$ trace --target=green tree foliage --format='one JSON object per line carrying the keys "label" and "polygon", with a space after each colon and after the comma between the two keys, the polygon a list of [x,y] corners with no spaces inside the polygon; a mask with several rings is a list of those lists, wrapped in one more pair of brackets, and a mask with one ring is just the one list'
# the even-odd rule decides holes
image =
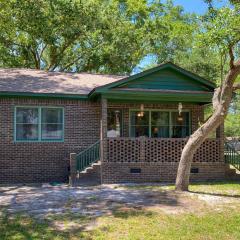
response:
{"label": "green tree foliage", "polygon": [[[106,72],[111,71],[115,73],[120,72],[129,72],[138,61],[142,54],[142,48],[140,50],[142,29],[144,25],[144,18],[151,10],[145,5],[141,9],[141,1],[139,1],[138,7],[132,8],[130,13],[127,9],[122,10],[122,3],[118,1],[113,1],[89,0],[41,0],[37,1],[33,0],[1,0],[0,5],[1,31],[0,35],[1,63],[2,66],[20,66],[41,69],[67,71],[101,71]],[[141,21],[136,18],[141,14]],[[135,16],[135,22],[130,19]]]}
{"label": "green tree foliage", "polygon": [[238,93],[233,99],[233,101],[230,108],[229,113],[225,120],[225,135],[228,137],[240,137],[240,96]]}
{"label": "green tree foliage", "polygon": [[225,125],[225,136],[228,137],[239,137],[240,135],[240,129],[239,125],[240,121],[240,114],[235,114],[229,113],[227,117],[226,116]]}
{"label": "green tree foliage", "polygon": [[162,55],[162,61],[166,60],[166,55],[172,55],[174,50],[183,48],[184,40],[177,37],[176,28],[180,33],[182,29],[189,32],[188,20],[188,16],[182,13],[181,9],[172,5],[171,0],[164,4],[157,0],[149,2],[145,0],[34,0],[2,0],[0,3],[0,66],[6,67],[24,67],[51,70],[68,71],[85,71],[111,73],[130,73],[143,57],[151,51],[151,46],[155,46],[155,51],[159,47],[159,55]]}

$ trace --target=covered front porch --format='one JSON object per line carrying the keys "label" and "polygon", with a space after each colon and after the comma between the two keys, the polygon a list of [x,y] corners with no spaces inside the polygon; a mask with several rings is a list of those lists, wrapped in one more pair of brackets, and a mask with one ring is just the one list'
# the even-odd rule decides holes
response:
{"label": "covered front porch", "polygon": [[[105,115],[106,127],[102,129],[102,134],[107,142],[106,148],[108,153],[107,160],[112,161],[126,162],[130,161],[137,162],[144,159],[155,162],[166,160],[175,162],[179,160],[179,153],[183,148],[188,138],[204,121],[204,105],[200,105],[185,103],[167,103],[169,104],[160,103],[148,104],[138,103],[133,104],[129,103],[114,103],[109,100],[105,99],[102,108],[103,115],[102,119],[104,123],[104,113]],[[207,154],[207,159],[211,158],[212,161],[218,161],[221,153],[220,148],[223,143],[223,126],[220,126],[206,141],[204,149],[200,155],[202,159],[198,156],[198,161],[204,162],[203,154]]]}
{"label": "covered front porch", "polygon": [[[204,107],[211,102],[214,90],[214,84],[171,63],[167,63],[141,73],[126,78],[111,84],[106,85],[95,89],[91,95],[91,100],[100,102],[101,110],[100,152],[101,168],[101,183],[134,182],[150,182],[154,181],[171,182],[175,180],[178,166],[182,151],[189,137],[204,121]],[[206,180],[219,180],[224,178],[226,165],[224,162],[224,127],[222,125],[205,141],[195,155],[191,171],[191,178],[197,181]]]}
{"label": "covered front porch", "polygon": [[[204,107],[211,102],[214,90],[214,84],[202,78],[172,64],[166,64],[132,76],[126,79],[95,90],[95,95],[100,94],[101,108],[101,146],[102,182],[108,183],[121,182],[174,181],[176,176],[177,169],[182,150],[189,137],[204,121]],[[197,180],[220,179],[224,178],[225,173],[224,152],[224,127],[222,125],[205,141],[195,155],[191,171],[192,173],[192,178]]]}
{"label": "covered front porch", "polygon": [[[101,141],[102,181],[106,183],[121,182],[140,182],[157,181],[170,182],[175,180],[176,173],[182,150],[192,132],[195,131],[204,120],[204,105],[200,104],[182,103],[117,103],[110,100],[112,99],[102,99],[102,137]],[[224,160],[224,130],[222,125],[205,141],[195,155],[191,171],[192,173],[192,179],[209,180],[215,180],[224,178],[225,165]]]}

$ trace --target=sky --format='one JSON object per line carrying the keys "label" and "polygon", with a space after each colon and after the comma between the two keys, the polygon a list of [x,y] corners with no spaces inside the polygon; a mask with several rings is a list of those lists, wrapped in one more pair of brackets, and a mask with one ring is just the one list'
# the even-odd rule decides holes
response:
{"label": "sky", "polygon": [[[203,0],[174,0],[175,5],[182,5],[184,8],[186,12],[190,12],[193,13],[193,12],[198,14],[202,14],[206,12],[207,8],[207,4],[205,4]],[[220,7],[226,5],[228,1],[226,0],[215,0],[214,2],[215,6]]]}

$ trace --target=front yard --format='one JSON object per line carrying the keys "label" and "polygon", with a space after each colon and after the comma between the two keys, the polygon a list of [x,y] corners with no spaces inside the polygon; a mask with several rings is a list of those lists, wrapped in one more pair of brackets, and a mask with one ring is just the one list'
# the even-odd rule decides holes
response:
{"label": "front yard", "polygon": [[240,239],[240,187],[238,182],[224,183],[200,184],[191,185],[189,193],[178,193],[173,190],[173,186],[169,186],[157,184],[149,185],[111,185],[95,187],[85,187],[69,188],[65,185],[53,186],[48,185],[42,186],[30,186],[0,187],[0,239],[91,239],[99,239],[116,240],[127,239],[132,240],[139,239],[192,239]]}

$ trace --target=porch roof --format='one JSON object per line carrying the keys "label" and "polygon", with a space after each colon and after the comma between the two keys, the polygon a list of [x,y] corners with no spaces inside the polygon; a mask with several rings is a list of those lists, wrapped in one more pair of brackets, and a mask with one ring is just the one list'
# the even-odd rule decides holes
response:
{"label": "porch roof", "polygon": [[49,72],[37,70],[23,69],[0,69],[0,96],[29,97],[44,97],[80,99],[88,99],[95,100],[102,97],[117,101],[156,101],[179,102],[209,103],[211,101],[215,86],[213,83],[174,64],[170,63],[166,63],[140,73],[130,76],[103,75],[99,74],[79,73],[69,73]]}
{"label": "porch roof", "polygon": [[169,63],[163,64],[140,73],[136,74],[106,85],[95,88],[90,95],[90,99],[101,95],[102,96],[112,100],[125,101],[140,101],[145,102],[150,101],[185,102],[202,103],[202,104],[211,102],[215,87],[215,84],[170,62]]}

